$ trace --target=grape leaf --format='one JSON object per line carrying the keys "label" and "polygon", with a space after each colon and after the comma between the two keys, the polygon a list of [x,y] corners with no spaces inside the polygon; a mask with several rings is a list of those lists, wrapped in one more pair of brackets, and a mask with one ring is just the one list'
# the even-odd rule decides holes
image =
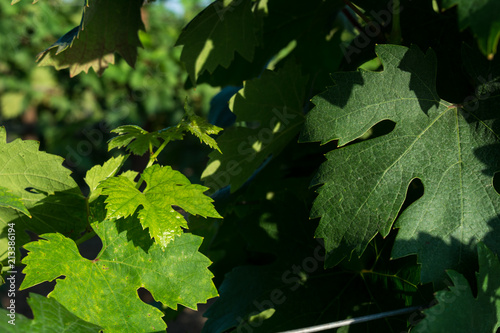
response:
{"label": "grape leaf", "polygon": [[479,262],[479,271],[476,275],[478,292],[475,298],[465,277],[457,272],[452,270],[447,272],[453,283],[448,290],[437,291],[436,297],[438,304],[424,311],[426,317],[411,331],[417,333],[450,332],[462,333],[477,332],[485,332],[495,333],[500,326],[500,263],[497,256],[482,243],[478,243],[477,247]]}
{"label": "grape leaf", "polygon": [[[27,332],[34,333],[54,332],[83,333],[94,333],[99,332],[102,328],[98,326],[82,320],[70,312],[54,299],[45,297],[37,294],[31,293],[28,302],[34,314],[34,319],[32,320],[20,314],[16,314],[15,325],[10,324],[5,320],[0,321],[0,328],[2,332],[17,333],[23,333]],[[0,315],[4,318],[8,315],[8,311],[4,309],[0,309]]]}
{"label": "grape leaf", "polygon": [[213,2],[199,14],[184,28],[176,42],[176,46],[184,45],[181,55],[181,60],[186,64],[186,68],[194,86],[198,78],[205,70],[212,74],[218,66],[227,68],[234,58],[235,52],[239,53],[243,58],[251,62],[254,55],[254,49],[259,43],[255,29],[257,17],[252,11],[253,1],[249,0],[219,0]]}
{"label": "grape leaf", "polygon": [[136,155],[140,156],[146,153],[151,146],[158,147],[160,143],[158,139],[158,136],[156,132],[150,133],[138,126],[134,125],[124,125],[112,130],[111,133],[117,133],[118,135],[110,140],[108,144],[108,151],[109,151],[115,148],[119,148],[126,147],[127,150]]}
{"label": "grape leaf", "polygon": [[221,218],[213,206],[211,198],[202,193],[209,189],[200,185],[192,184],[184,175],[168,166],[162,167],[158,165],[153,165],[144,171],[141,177],[148,185],[142,193],[136,187],[136,183],[122,176],[109,178],[101,183],[102,194],[109,196],[106,200],[107,219],[116,219],[133,215],[139,206],[143,207],[139,212],[139,218],[144,229],[149,227],[149,233],[163,248],[177,236],[183,235],[182,228],[187,228],[187,222],[181,214],[173,209],[173,205],[183,208],[188,213],[205,217]]}
{"label": "grape leaf", "polygon": [[130,152],[137,155],[142,155],[151,148],[160,146],[160,138],[164,140],[164,144],[176,140],[181,140],[184,136],[184,132],[189,132],[198,137],[202,143],[206,144],[212,148],[219,150],[217,143],[214,139],[209,136],[212,134],[218,134],[222,129],[209,123],[203,118],[194,114],[192,111],[188,111],[189,107],[185,105],[188,117],[183,119],[177,126],[170,127],[154,132],[149,132],[136,125],[127,125],[121,126],[111,131],[119,135],[111,139],[108,145],[108,150],[125,147]]}
{"label": "grape leaf", "polygon": [[0,239],[0,261],[7,257],[7,236],[6,227],[8,223],[14,223],[16,232],[16,245],[21,246],[30,241],[29,235],[25,233],[25,229],[36,233],[59,232],[72,237],[79,237],[79,232],[84,230],[87,223],[85,201],[75,181],[71,178],[69,170],[62,166],[63,159],[61,157],[45,153],[38,150],[39,142],[28,140],[24,141],[19,139],[6,143],[7,137],[4,127],[0,127],[0,185],[9,191],[10,195],[19,198],[29,212],[28,217],[16,210],[0,206],[0,227],[2,235]]}
{"label": "grape leaf", "polygon": [[187,122],[185,119],[179,124],[179,128],[183,131],[187,131],[199,138],[201,142],[216,150],[220,151],[217,142],[209,135],[213,134],[217,134],[223,129],[210,123],[204,118],[196,115],[186,102],[185,104],[185,108],[188,118]]}
{"label": "grape leaf", "polygon": [[30,213],[29,212],[26,208],[20,197],[17,196],[11,193],[8,189],[1,186],[0,187],[0,207],[15,209],[29,217],[31,217]]}
{"label": "grape leaf", "polygon": [[109,64],[114,64],[115,52],[119,53],[127,62],[130,66],[134,67],[137,56],[137,48],[142,46],[138,36],[138,32],[145,29],[141,17],[142,0],[132,0],[128,1],[116,0],[96,0],[90,1],[86,0],[80,25],[67,33],[56,42],[38,55],[37,60],[41,66],[54,66],[57,70],[69,68],[71,78],[83,71],[87,74],[89,69],[93,68],[96,73],[101,75]]}
{"label": "grape leaf", "polygon": [[496,0],[444,0],[442,4],[443,8],[449,8],[456,5],[458,6],[458,10],[459,28],[462,30],[470,26],[478,41],[479,47],[484,54],[492,58],[497,51],[498,44],[500,37],[500,20],[498,14],[500,11],[500,2]]}
{"label": "grape leaf", "polygon": [[199,141],[218,151],[221,152],[215,139],[214,139],[209,135],[213,134],[217,134],[223,129],[211,124],[204,118],[198,116],[194,116],[189,123],[185,123],[182,127],[201,140]]}
{"label": "grape leaf", "polygon": [[308,79],[301,75],[299,67],[289,63],[277,72],[265,71],[260,78],[245,82],[243,89],[230,100],[230,108],[236,116],[236,123],[248,122],[250,126],[239,125],[226,130],[217,140],[222,153],[215,151],[210,154],[209,164],[202,174],[202,178],[211,189],[219,189],[231,184],[231,191],[233,192],[243,185],[254,172],[272,154],[276,156],[299,132],[304,119],[302,112],[302,103],[305,93],[305,85]]}
{"label": "grape leaf", "polygon": [[[337,139],[339,146],[343,146],[361,136],[373,126],[386,118],[397,123],[393,131],[388,134],[334,150],[326,154],[327,161],[321,165],[313,185],[323,184],[311,211],[311,218],[321,217],[316,236],[324,238],[327,250],[344,256],[355,250],[361,255],[370,240],[379,232],[383,237],[387,236],[403,204],[409,183],[417,177],[424,185],[424,195],[403,212],[396,222],[396,227],[400,228],[392,254],[396,258],[416,253],[422,266],[422,282],[440,282],[446,269],[466,265],[471,253],[470,247],[482,240],[495,251],[500,251],[500,242],[487,236],[491,228],[499,224],[500,198],[492,185],[493,174],[498,170],[499,153],[498,146],[499,131],[493,120],[497,109],[486,103],[476,110],[458,107],[440,99],[435,89],[436,64],[435,55],[431,50],[424,54],[416,47],[409,49],[400,46],[380,45],[375,49],[385,69],[381,72],[369,72],[339,73],[332,76],[336,84],[326,92],[312,99],[316,106],[308,115],[301,140],[327,142]],[[448,244],[446,250],[439,244]]]}
{"label": "grape leaf", "polygon": [[101,166],[97,165],[91,168],[86,174],[85,181],[89,187],[90,191],[88,199],[88,203],[94,201],[101,193],[101,189],[97,188],[100,182],[110,177],[113,177],[119,170],[125,161],[128,156],[126,155],[121,155],[117,157],[113,157],[107,161]]}
{"label": "grape leaf", "polygon": [[202,241],[200,237],[185,233],[174,239],[172,244],[163,250],[153,242],[145,252],[127,239],[131,234],[135,239],[144,233],[135,219],[130,218],[126,223],[135,222],[134,227],[126,226],[127,231],[119,232],[115,222],[107,220],[91,225],[102,241],[104,247],[93,261],[82,258],[75,243],[60,234],[43,234],[42,239],[24,246],[30,253],[22,262],[27,265],[23,272],[27,275],[19,289],[25,289],[45,281],[51,281],[64,274],[65,279],[58,279],[54,291],[48,295],[81,319],[102,327],[108,332],[148,332],[165,330],[166,326],[162,319],[163,313],[154,307],[146,304],[139,298],[137,291],[140,287],[148,288],[155,300],[173,309],[177,309],[177,303],[196,310],[197,304],[203,302],[218,295],[211,280],[213,276],[207,268],[211,262],[197,251]]}

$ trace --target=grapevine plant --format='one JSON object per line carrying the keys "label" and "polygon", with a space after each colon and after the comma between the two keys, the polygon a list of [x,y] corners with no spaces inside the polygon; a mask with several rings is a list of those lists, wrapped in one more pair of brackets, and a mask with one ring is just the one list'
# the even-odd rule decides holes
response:
{"label": "grapevine plant", "polygon": [[[0,127],[0,211],[3,276],[8,286],[12,271],[23,270],[22,290],[55,279],[55,287],[46,298],[31,292],[29,299],[33,320],[17,314],[14,325],[9,320],[10,309],[1,309],[0,329],[7,332],[165,332],[164,309],[193,308],[219,295],[206,313],[204,332],[279,332],[381,313],[378,320],[338,324],[338,332],[499,332],[500,316],[500,204],[498,172],[500,168],[500,59],[496,56],[500,34],[500,3],[496,0],[375,0],[313,0],[309,1],[261,0],[216,0],[199,13],[181,32],[177,42],[188,77],[186,88],[206,83],[223,89],[213,100],[209,120],[195,114],[186,103],[186,117],[177,124],[151,133],[135,125],[123,125],[111,131],[117,135],[109,141],[110,159],[88,171],[84,180],[89,190],[85,197],[60,157],[39,150],[39,142],[17,139],[9,142],[5,127]],[[133,67],[141,44],[138,32],[145,29],[140,15],[144,0],[85,0],[81,23],[37,56],[40,65],[69,70],[71,77],[91,69],[102,76],[118,55]],[[158,156],[170,141],[180,140],[189,132],[213,149],[201,178],[205,186],[191,183],[186,176],[158,162]],[[103,244],[98,256],[85,258],[79,252],[86,241],[98,238]],[[130,155],[148,155],[148,165],[139,173],[124,167]],[[156,303],[147,305],[138,295],[138,288],[148,289]],[[403,309],[391,317],[387,311]]]}

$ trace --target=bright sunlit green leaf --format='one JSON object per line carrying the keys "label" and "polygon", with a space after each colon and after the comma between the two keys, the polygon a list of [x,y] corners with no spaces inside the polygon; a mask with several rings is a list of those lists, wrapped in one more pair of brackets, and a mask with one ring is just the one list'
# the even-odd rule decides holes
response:
{"label": "bright sunlit green leaf", "polygon": [[[27,275],[21,284],[21,290],[40,283],[57,279],[55,288],[50,295],[69,311],[83,320],[102,327],[108,332],[123,332],[125,327],[129,332],[150,332],[165,331],[166,325],[162,319],[163,313],[156,308],[143,302],[139,297],[137,290],[142,287],[150,291],[154,299],[173,309],[177,309],[178,304],[194,309],[201,303],[212,297],[217,296],[217,292],[211,280],[213,276],[206,267],[210,264],[209,260],[197,251],[202,241],[200,237],[186,233],[174,239],[172,245],[162,250],[159,245],[153,243],[146,247],[147,251],[129,241],[128,237],[138,238],[133,235],[144,233],[138,224],[135,228],[125,220],[120,223],[127,224],[125,232],[119,232],[117,223],[108,220],[91,225],[103,243],[102,249],[94,260],[89,260],[82,257],[74,242],[58,233],[44,234],[41,240],[25,245],[30,254],[22,262],[27,265],[23,272]],[[58,279],[62,274],[65,279]]]}
{"label": "bright sunlit green leaf", "polygon": [[203,194],[208,188],[200,185],[192,184],[184,175],[168,166],[162,167],[158,165],[153,165],[145,170],[141,176],[148,186],[141,192],[136,187],[136,183],[122,176],[110,178],[101,183],[102,194],[109,196],[106,200],[107,219],[115,219],[132,216],[140,205],[139,218],[144,228],[149,228],[149,233],[163,248],[176,237],[182,235],[183,229],[188,227],[185,218],[174,207],[180,207],[190,214],[217,218],[221,217],[213,206],[211,198]]}
{"label": "bright sunlit green leaf", "polygon": [[20,197],[17,196],[13,194],[6,188],[0,186],[0,207],[2,207],[14,209],[19,211],[23,213],[29,217],[31,217],[30,213],[29,212],[26,208]]}
{"label": "bright sunlit green leaf", "polygon": [[201,142],[216,150],[220,151],[217,143],[215,139],[209,135],[216,135],[223,129],[210,123],[204,118],[196,115],[192,109],[185,102],[185,108],[187,115],[188,120],[184,120],[180,123],[179,130],[187,131],[199,138]]}
{"label": "bright sunlit green leaf", "polygon": [[90,193],[88,199],[89,202],[91,202],[97,198],[101,192],[101,188],[97,189],[99,183],[110,177],[113,177],[119,170],[125,161],[128,156],[126,155],[121,155],[117,157],[113,157],[104,163],[102,166],[98,165],[95,166],[86,173],[85,181],[90,189]]}

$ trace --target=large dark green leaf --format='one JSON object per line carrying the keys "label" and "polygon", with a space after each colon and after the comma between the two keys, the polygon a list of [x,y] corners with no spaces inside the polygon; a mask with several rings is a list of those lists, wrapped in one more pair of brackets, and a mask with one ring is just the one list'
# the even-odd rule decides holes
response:
{"label": "large dark green leaf", "polygon": [[[422,282],[440,282],[445,269],[465,265],[473,256],[471,247],[479,241],[484,241],[495,251],[500,251],[500,242],[489,235],[491,228],[498,228],[500,209],[500,197],[492,185],[493,175],[498,169],[500,159],[498,126],[494,121],[498,107],[492,94],[476,107],[471,105],[457,106],[440,99],[435,88],[436,65],[433,51],[424,54],[416,47],[409,49],[400,46],[380,45],[376,50],[385,68],[382,72],[337,73],[332,77],[336,85],[312,100],[316,106],[308,116],[302,136],[302,141],[319,141],[325,143],[336,139],[340,147],[360,137],[377,123],[389,119],[395,123],[395,128],[388,134],[331,151],[326,155],[327,161],[321,166],[314,184],[323,184],[311,212],[311,218],[321,217],[316,236],[325,239],[326,249],[344,257],[354,250],[361,254],[371,239],[378,233],[387,237],[395,221],[399,232],[393,251],[394,258],[416,253],[422,266]],[[417,178],[424,184],[424,195],[398,217],[411,181]]]}

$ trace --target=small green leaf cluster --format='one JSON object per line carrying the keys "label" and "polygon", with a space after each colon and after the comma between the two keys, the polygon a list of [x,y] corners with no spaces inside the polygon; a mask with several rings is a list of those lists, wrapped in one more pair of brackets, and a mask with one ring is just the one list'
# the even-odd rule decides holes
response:
{"label": "small green leaf cluster", "polygon": [[[116,130],[120,135],[110,141],[109,148],[123,147],[132,153],[143,155],[141,145],[145,143],[151,159],[141,174],[123,169],[129,155],[118,155],[88,171],[85,180],[90,190],[89,195],[84,197],[67,169],[61,165],[62,158],[38,150],[38,142],[18,140],[8,143],[5,129],[0,126],[0,150],[4,164],[0,176],[5,187],[0,188],[0,218],[11,237],[3,237],[1,241],[7,246],[1,257],[7,264],[4,270],[7,278],[20,265],[24,265],[25,277],[19,289],[25,289],[47,281],[57,281],[48,299],[37,295],[29,299],[37,320],[32,321],[21,316],[16,326],[4,321],[0,326],[7,331],[17,330],[54,331],[70,325],[80,332],[93,332],[102,329],[108,332],[122,332],[124,326],[135,332],[148,332],[166,329],[162,311],[142,301],[137,294],[138,288],[146,288],[158,302],[174,310],[180,305],[194,309],[200,304],[218,295],[212,280],[213,275],[207,268],[211,261],[198,251],[202,238],[187,232],[188,226],[186,219],[188,214],[214,218],[221,218],[212,204],[213,200],[204,194],[209,188],[191,183],[185,176],[169,167],[156,164],[156,159],[168,142],[182,138],[186,132],[195,132],[208,145],[215,144],[208,135],[221,130],[202,121],[190,111],[187,116],[174,130],[168,129],[150,134],[136,126],[124,126]],[[81,256],[78,246],[96,235],[103,244],[98,255],[91,260]],[[26,230],[37,233],[41,239],[31,243]],[[22,246],[30,252],[22,260],[18,250]]]}

